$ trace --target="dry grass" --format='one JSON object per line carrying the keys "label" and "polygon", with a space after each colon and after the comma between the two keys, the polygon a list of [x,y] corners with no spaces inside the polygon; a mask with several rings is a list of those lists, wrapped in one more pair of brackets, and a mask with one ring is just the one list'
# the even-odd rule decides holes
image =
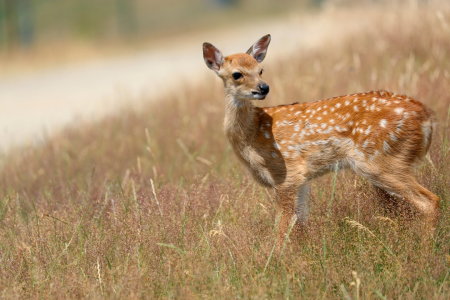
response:
{"label": "dry grass", "polygon": [[418,167],[419,180],[442,198],[441,220],[433,238],[423,238],[413,223],[408,226],[383,214],[378,207],[367,182],[348,173],[338,176],[334,189],[333,174],[317,180],[312,191],[311,227],[302,240],[290,241],[281,256],[270,256],[275,240],[275,210],[269,192],[253,183],[237,162],[222,132],[223,107],[220,84],[208,73],[207,86],[191,87],[138,111],[126,110],[119,115],[94,123],[70,128],[38,147],[18,149],[20,153],[4,155],[0,181],[0,298],[7,298],[250,298],[399,299],[448,299],[450,293],[449,276],[450,222],[449,198],[450,164],[449,124],[450,120],[450,43],[449,34],[450,10],[443,10],[437,15],[435,10],[423,8],[416,10],[378,12],[379,26],[363,34],[313,53],[299,53],[296,57],[273,59],[266,69],[267,79],[273,91],[271,99],[306,100],[372,89],[383,88],[417,97],[435,109],[440,126],[434,137],[431,154],[436,170],[427,162]]}

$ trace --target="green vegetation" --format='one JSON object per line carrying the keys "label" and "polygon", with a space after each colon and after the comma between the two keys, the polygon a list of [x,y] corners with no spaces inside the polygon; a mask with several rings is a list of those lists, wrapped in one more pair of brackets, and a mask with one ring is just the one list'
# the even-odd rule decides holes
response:
{"label": "green vegetation", "polygon": [[50,0],[0,0],[0,50],[14,49],[16,45],[31,47],[35,43],[69,42],[73,40],[83,40],[102,45],[106,41],[133,41],[153,38],[172,33],[182,34],[189,30],[197,29],[201,26],[218,26],[237,21],[242,22],[242,18],[251,19],[266,15],[280,13],[307,3],[307,0],[295,1],[281,0],[277,1],[261,0],[249,0],[245,1],[237,0],[166,0],[162,2],[155,0]]}
{"label": "green vegetation", "polygon": [[324,49],[312,52],[300,51],[293,57],[267,58],[266,79],[271,85],[271,104],[307,100],[381,88],[416,97],[434,109],[439,126],[431,148],[432,165],[426,161],[417,168],[420,181],[442,199],[441,219],[433,237],[424,236],[416,224],[405,224],[381,212],[367,182],[347,172],[334,179],[332,174],[321,178],[313,184],[310,228],[301,239],[291,239],[281,256],[270,255],[276,239],[275,206],[271,201],[270,192],[256,185],[236,160],[222,132],[223,103],[220,83],[205,69],[208,78],[202,86],[186,88],[136,111],[126,108],[116,115],[91,124],[77,124],[36,147],[21,148],[3,156],[0,175],[0,298],[206,298],[227,299],[239,298],[386,299],[448,299],[450,292],[450,184],[450,81],[449,30],[450,10],[421,9],[359,10],[378,22],[375,28],[350,39],[332,42]]}

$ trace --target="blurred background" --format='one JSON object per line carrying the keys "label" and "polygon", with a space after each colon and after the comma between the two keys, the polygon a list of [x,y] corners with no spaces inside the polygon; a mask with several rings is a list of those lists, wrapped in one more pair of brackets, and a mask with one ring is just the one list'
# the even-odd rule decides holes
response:
{"label": "blurred background", "polygon": [[107,43],[123,43],[134,44],[171,34],[181,34],[207,26],[220,26],[247,21],[269,15],[274,15],[284,13],[294,8],[317,7],[321,6],[324,0],[299,0],[295,1],[285,0],[274,1],[266,0],[176,0],[158,1],[154,0],[0,0],[0,48],[2,52],[10,54],[25,49],[30,50],[57,44],[72,43],[85,43],[97,45]]}
{"label": "blurred background", "polygon": [[[104,115],[107,108],[116,107],[119,101],[122,105],[131,105],[133,99],[148,99],[173,86],[168,84],[176,73],[178,81],[185,81],[187,77],[193,77],[188,70],[203,64],[201,57],[201,43],[207,40],[231,41],[245,48],[260,36],[272,30],[271,25],[257,25],[262,22],[269,24],[269,19],[282,18],[287,14],[302,13],[323,7],[323,0],[276,1],[264,0],[169,0],[162,1],[150,0],[0,0],[0,149],[30,141],[38,140],[64,125],[81,118]],[[228,29],[229,35],[221,34],[221,40],[215,32]],[[245,31],[252,26],[254,31]]]}
{"label": "blurred background", "polygon": [[136,99],[152,99],[174,88],[174,83],[188,85],[194,80],[210,74],[204,69],[201,54],[201,42],[210,41],[226,53],[246,50],[257,38],[270,32],[273,36],[270,59],[281,58],[280,53],[287,50],[293,51],[335,36],[333,30],[350,31],[343,23],[358,28],[365,18],[346,19],[344,23],[323,15],[319,18],[320,12],[331,11],[337,7],[341,12],[356,5],[392,4],[397,2],[426,3],[427,0],[392,1],[382,0],[169,0],[162,1],[149,0],[0,0],[0,150],[25,142],[38,140],[72,121],[100,116],[114,108],[126,106],[136,106]]}

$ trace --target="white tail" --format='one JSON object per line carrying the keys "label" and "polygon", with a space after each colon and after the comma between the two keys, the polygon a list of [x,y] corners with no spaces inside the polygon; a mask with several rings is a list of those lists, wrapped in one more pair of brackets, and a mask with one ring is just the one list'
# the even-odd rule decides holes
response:
{"label": "white tail", "polygon": [[420,102],[403,95],[398,95],[384,91],[376,91],[343,96],[312,102],[261,108],[253,106],[249,100],[264,99],[269,91],[268,85],[261,80],[262,68],[259,63],[264,59],[270,40],[270,35],[266,35],[257,42],[245,53],[224,57],[218,49],[208,43],[203,44],[204,61],[224,82],[226,98],[225,131],[236,154],[259,183],[275,189],[278,204],[283,212],[280,227],[280,242],[284,237],[291,219],[295,212],[300,221],[306,221],[308,204],[307,189],[309,180],[335,169],[349,167],[366,178],[379,189],[389,195],[405,202],[428,223],[434,223],[438,215],[439,198],[418,183],[413,175],[412,164],[426,154],[430,146],[432,133],[432,113]]}

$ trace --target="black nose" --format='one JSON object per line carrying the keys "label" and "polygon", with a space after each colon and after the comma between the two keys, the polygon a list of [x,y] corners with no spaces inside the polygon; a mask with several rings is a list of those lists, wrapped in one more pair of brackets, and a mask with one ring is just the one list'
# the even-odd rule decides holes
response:
{"label": "black nose", "polygon": [[261,94],[266,95],[269,93],[269,86],[265,83],[260,83],[258,86],[261,93]]}

